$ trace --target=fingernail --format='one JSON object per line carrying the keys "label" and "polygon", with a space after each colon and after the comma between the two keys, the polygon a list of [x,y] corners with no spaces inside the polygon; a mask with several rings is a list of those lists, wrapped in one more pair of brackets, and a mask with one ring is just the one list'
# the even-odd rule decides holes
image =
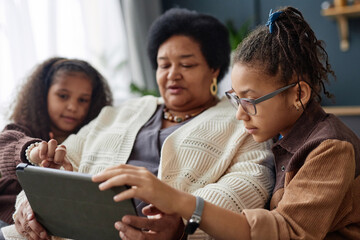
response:
{"label": "fingernail", "polygon": [[120,225],[117,221],[115,224],[115,228],[118,229],[120,228]]}
{"label": "fingernail", "polygon": [[126,224],[130,224],[131,222],[129,218],[130,217],[125,216],[121,219],[122,221],[122,222]]}
{"label": "fingernail", "polygon": [[116,222],[115,224],[115,228],[118,230],[119,230],[123,227],[122,226],[121,222]]}
{"label": "fingernail", "polygon": [[125,234],[124,233],[120,231],[120,237],[123,238],[125,237]]}

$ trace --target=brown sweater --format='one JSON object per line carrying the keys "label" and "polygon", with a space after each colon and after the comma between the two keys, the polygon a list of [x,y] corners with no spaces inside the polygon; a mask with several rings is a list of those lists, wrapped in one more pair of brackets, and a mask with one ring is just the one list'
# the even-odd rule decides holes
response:
{"label": "brown sweater", "polygon": [[23,126],[15,124],[8,124],[0,134],[0,171],[1,175],[0,182],[0,220],[1,220],[10,224],[13,223],[12,216],[15,209],[15,201],[17,195],[22,189],[17,179],[15,170],[17,165],[22,162],[28,163],[26,159],[24,154],[27,147],[31,144],[42,140],[34,137],[34,134],[30,130]]}
{"label": "brown sweater", "polygon": [[270,205],[270,211],[262,209],[244,210],[245,215],[250,225],[252,239],[360,239],[360,139],[338,119],[334,116],[326,114],[318,103],[311,102],[288,135],[274,144],[273,149],[276,167],[276,183]]}

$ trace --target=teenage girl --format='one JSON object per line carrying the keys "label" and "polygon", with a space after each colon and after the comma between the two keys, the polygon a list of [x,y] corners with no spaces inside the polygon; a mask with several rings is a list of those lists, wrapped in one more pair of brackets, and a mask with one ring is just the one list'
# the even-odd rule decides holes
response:
{"label": "teenage girl", "polygon": [[[227,92],[227,96],[237,109],[236,117],[243,121],[249,134],[258,142],[273,138],[277,139],[272,149],[275,156],[276,176],[276,183],[270,205],[270,209],[249,209],[237,214],[221,208],[192,195],[174,189],[158,180],[155,176],[144,169],[129,165],[123,165],[110,168],[92,178],[96,182],[104,182],[99,185],[101,190],[120,185],[129,185],[134,187],[114,197],[115,201],[135,197],[154,204],[157,208],[152,207],[144,211],[156,213],[160,210],[163,214],[178,214],[189,220],[186,232],[191,234],[200,224],[200,228],[217,239],[360,239],[360,139],[333,115],[325,113],[319,103],[322,90],[326,96],[330,96],[323,86],[328,80],[328,74],[335,76],[328,62],[328,56],[321,41],[316,38],[312,30],[299,11],[290,6],[270,14],[267,26],[260,26],[246,38],[236,50],[231,76],[232,82],[232,90]],[[115,225],[123,239],[128,239],[125,234],[126,224],[131,216],[126,216]]]}
{"label": "teenage girl", "polygon": [[48,141],[53,138],[60,143],[68,136],[72,133],[74,133],[84,125],[97,116],[103,107],[112,104],[112,94],[106,81],[101,74],[88,63],[82,60],[61,58],[56,57],[47,60],[38,66],[22,87],[17,97],[10,119],[12,123],[6,126],[0,135],[0,169],[1,173],[0,184],[0,220],[9,224],[12,223],[12,214],[14,210],[16,195],[21,191],[21,187],[18,182],[16,177],[15,170],[17,164],[23,162],[28,163],[27,159],[20,159],[20,152],[24,152],[28,149],[32,147],[34,142],[38,142],[42,140]]}

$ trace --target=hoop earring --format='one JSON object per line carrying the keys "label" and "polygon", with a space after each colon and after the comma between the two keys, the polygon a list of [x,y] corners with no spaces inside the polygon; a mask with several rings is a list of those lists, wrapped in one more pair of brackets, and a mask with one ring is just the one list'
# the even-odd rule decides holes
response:
{"label": "hoop earring", "polygon": [[213,96],[216,96],[217,94],[218,88],[217,83],[217,79],[215,78],[213,78],[212,83],[210,86],[210,91]]}

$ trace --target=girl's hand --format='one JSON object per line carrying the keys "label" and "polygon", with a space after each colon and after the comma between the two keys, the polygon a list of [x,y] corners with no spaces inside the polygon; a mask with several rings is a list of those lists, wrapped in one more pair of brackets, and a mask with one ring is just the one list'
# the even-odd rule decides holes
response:
{"label": "girl's hand", "polygon": [[176,213],[178,207],[178,201],[182,194],[182,193],[162,182],[154,175],[145,168],[124,164],[118,166],[107,168],[102,172],[92,177],[93,182],[104,182],[99,185],[99,190],[106,190],[116,186],[128,185],[132,187],[114,196],[114,201],[118,202],[130,198],[138,198],[146,202],[151,203],[157,207],[161,211],[168,214]]}
{"label": "girl's hand", "polygon": [[48,142],[44,141],[40,143],[40,145],[32,149],[30,153],[30,158],[32,162],[36,163],[45,167],[53,168],[58,169],[63,166],[65,170],[72,171],[73,169],[71,163],[67,160],[66,155],[66,147],[63,145],[57,145],[57,141],[54,139],[52,139]]}

